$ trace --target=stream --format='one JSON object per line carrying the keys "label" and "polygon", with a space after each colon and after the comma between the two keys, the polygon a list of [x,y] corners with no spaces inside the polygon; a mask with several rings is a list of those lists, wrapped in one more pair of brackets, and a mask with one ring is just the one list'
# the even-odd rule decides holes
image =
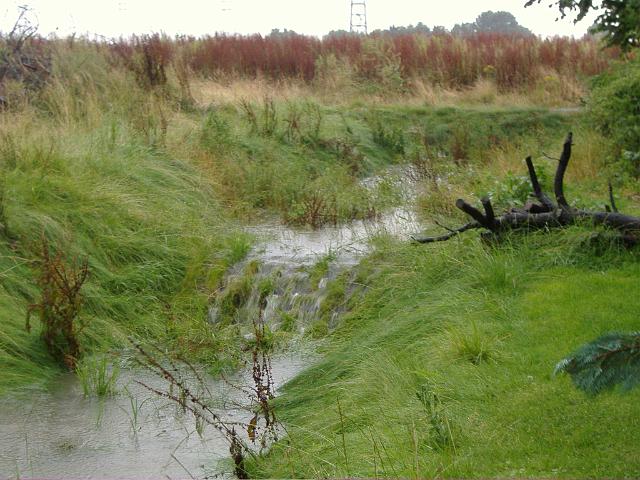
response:
{"label": "stream", "polygon": [[[65,478],[84,479],[209,478],[232,477],[228,442],[215,428],[207,427],[201,435],[196,431],[193,415],[184,412],[174,403],[151,392],[136,382],[162,388],[163,380],[141,368],[122,368],[118,378],[116,395],[100,398],[85,398],[79,381],[74,374],[61,375],[50,389],[23,392],[7,398],[0,398],[0,478]],[[232,269],[225,280],[228,285],[241,276],[251,261],[257,266],[250,296],[236,313],[236,321],[246,325],[261,301],[257,286],[263,278],[271,278],[274,284],[262,308],[265,322],[273,330],[277,330],[284,313],[297,317],[295,331],[301,335],[318,314],[329,281],[358,263],[359,259],[369,251],[369,240],[373,234],[385,233],[405,237],[421,229],[411,209],[397,207],[376,219],[314,230],[286,228],[277,222],[260,224],[247,229],[261,239],[246,260]],[[252,415],[239,406],[246,399],[227,382],[206,378],[206,384],[215,397],[215,410],[226,420],[248,423]],[[313,362],[314,352],[294,347],[295,352],[276,355],[271,360],[273,383],[275,391]],[[324,276],[316,285],[310,285],[309,268],[328,254],[331,260]],[[238,373],[231,383],[243,386],[251,385],[251,367]],[[207,318],[212,325],[219,321],[219,308],[212,304]],[[250,337],[252,332],[248,327],[245,336]]]}

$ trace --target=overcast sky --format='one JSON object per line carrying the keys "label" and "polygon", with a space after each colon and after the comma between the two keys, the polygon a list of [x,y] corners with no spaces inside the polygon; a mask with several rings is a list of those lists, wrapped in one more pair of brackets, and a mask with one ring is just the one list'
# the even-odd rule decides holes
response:
{"label": "overcast sky", "polygon": [[[89,33],[112,37],[134,33],[164,32],[170,35],[179,34],[203,35],[217,32],[248,33],[269,33],[272,28],[286,28],[301,33],[320,36],[332,30],[348,29],[350,0],[182,0],[178,1],[146,0],[0,0],[1,30],[7,32],[16,17],[18,5],[29,5],[37,19],[42,34],[56,33],[60,36]],[[558,11],[547,8],[548,2],[524,9],[525,0],[367,0],[369,30],[424,22],[427,26],[442,25],[450,29],[456,23],[473,22],[478,14],[487,10],[504,10],[512,12],[521,24],[541,36],[566,35],[582,36],[593,21],[593,15],[576,25],[568,18],[555,23]]]}

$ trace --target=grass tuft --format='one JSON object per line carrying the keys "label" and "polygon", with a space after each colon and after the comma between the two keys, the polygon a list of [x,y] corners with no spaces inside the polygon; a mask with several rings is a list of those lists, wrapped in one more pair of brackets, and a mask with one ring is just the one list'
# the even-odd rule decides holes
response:
{"label": "grass tuft", "polygon": [[84,396],[87,397],[93,396],[102,397],[117,394],[116,384],[119,374],[119,367],[115,364],[111,364],[107,356],[84,358],[76,367],[76,373],[82,387]]}

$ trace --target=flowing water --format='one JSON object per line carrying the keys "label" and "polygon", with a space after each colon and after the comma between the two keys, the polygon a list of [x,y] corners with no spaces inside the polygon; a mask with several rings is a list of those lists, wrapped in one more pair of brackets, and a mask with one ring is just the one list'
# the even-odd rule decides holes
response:
{"label": "flowing water", "polygon": [[[117,387],[119,394],[101,399],[84,397],[80,383],[73,374],[60,376],[54,386],[44,391],[34,391],[10,398],[0,399],[0,478],[136,478],[208,478],[231,475],[228,444],[223,435],[211,427],[198,435],[191,413],[186,414],[173,403],[156,395],[140,385],[137,381],[161,388],[162,380],[143,369],[125,369],[120,374]],[[245,276],[249,265],[253,265],[251,290],[235,311],[233,320],[245,326],[245,335],[250,341],[252,334],[251,321],[258,313],[271,330],[278,331],[285,316],[296,319],[291,335],[302,333],[317,317],[330,281],[356,264],[368,250],[370,236],[383,233],[406,237],[420,229],[411,209],[398,208],[374,220],[353,222],[346,225],[311,230],[286,228],[276,222],[254,226],[248,229],[262,239],[246,260],[231,270],[225,282],[227,287]],[[227,420],[248,423],[252,414],[237,405],[248,403],[243,395],[224,381],[207,379],[206,383],[215,397],[216,411]],[[311,363],[314,354],[298,352],[294,354],[282,354],[272,359],[272,376],[276,390]],[[313,283],[310,278],[309,268],[324,258],[330,259],[322,278]],[[251,374],[248,370],[239,373],[232,383],[240,385],[251,385]],[[221,320],[220,305],[213,304],[207,317],[213,325]],[[263,279],[270,279],[271,286],[266,294],[260,287]]]}

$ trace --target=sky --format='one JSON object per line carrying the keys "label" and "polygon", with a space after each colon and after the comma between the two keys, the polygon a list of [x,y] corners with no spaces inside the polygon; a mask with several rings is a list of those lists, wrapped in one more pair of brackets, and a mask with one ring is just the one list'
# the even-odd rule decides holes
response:
{"label": "sky", "polygon": [[[19,5],[27,5],[31,8],[30,17],[39,24],[39,32],[44,35],[54,33],[61,37],[75,33],[103,36],[109,38],[143,33],[162,32],[170,35],[183,34],[196,36],[221,32],[248,34],[253,33],[268,34],[273,28],[288,29],[305,34],[321,36],[332,30],[349,29],[350,0],[125,0],[0,0],[0,31],[8,32],[17,15]],[[394,26],[404,26],[421,22],[431,27],[441,25],[450,28],[456,23],[473,22],[481,12],[489,10],[506,10],[514,14],[520,24],[542,37],[558,35],[582,36],[593,22],[595,15],[591,15],[576,25],[568,18],[556,22],[557,10],[547,8],[549,1],[525,9],[523,0],[367,0],[369,30]]]}

